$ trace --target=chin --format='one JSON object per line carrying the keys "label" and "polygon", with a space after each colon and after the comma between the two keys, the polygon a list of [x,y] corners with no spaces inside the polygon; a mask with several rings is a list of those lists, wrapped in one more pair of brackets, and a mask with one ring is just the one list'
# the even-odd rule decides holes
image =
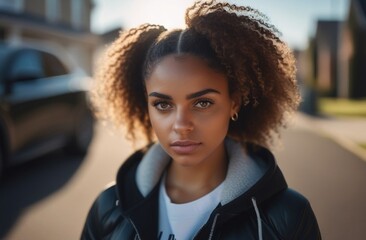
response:
{"label": "chin", "polygon": [[198,158],[191,155],[174,155],[173,157],[172,155],[173,162],[178,165],[182,167],[194,167],[202,163],[201,159],[198,159]]}

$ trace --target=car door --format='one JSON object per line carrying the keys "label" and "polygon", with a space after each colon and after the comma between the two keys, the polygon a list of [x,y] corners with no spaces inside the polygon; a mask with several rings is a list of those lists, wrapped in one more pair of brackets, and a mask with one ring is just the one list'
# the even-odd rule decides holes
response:
{"label": "car door", "polygon": [[[49,127],[53,130],[53,134],[59,136],[67,137],[73,131],[74,114],[73,110],[76,108],[80,101],[76,95],[80,94],[80,92],[72,88],[73,82],[77,80],[75,76],[69,73],[68,69],[66,67],[55,55],[45,52],[41,52],[44,70],[45,72],[45,77],[42,81],[42,88],[45,98],[48,98],[49,113],[52,113],[50,125]],[[81,95],[85,95],[83,91]]]}
{"label": "car door", "polygon": [[15,53],[11,60],[6,76],[6,81],[8,81],[9,90],[5,97],[7,104],[12,126],[10,130],[11,134],[11,152],[15,161],[22,161],[28,159],[33,156],[38,156],[62,144],[63,139],[59,137],[60,128],[54,128],[55,124],[55,120],[68,114],[68,110],[58,106],[57,98],[63,92],[59,88],[56,92],[50,85],[52,81],[47,81],[50,79],[45,68],[43,52],[32,49],[22,49]]}

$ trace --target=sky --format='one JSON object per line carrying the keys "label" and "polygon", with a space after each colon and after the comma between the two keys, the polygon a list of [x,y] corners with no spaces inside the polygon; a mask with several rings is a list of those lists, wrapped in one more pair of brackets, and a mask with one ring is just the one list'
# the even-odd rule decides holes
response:
{"label": "sky", "polygon": [[[265,14],[273,25],[282,33],[282,37],[291,47],[296,48],[303,49],[307,46],[309,37],[314,35],[316,23],[317,19],[331,19],[344,20],[348,12],[349,4],[349,0],[230,0],[227,2],[243,5],[247,5],[260,11]],[[92,15],[92,31],[96,33],[102,33],[117,27],[122,27],[126,29],[137,26],[144,23],[150,23],[164,25],[167,29],[176,28],[184,28],[184,17],[185,9],[191,5],[195,1],[191,0],[94,0],[95,6]]]}

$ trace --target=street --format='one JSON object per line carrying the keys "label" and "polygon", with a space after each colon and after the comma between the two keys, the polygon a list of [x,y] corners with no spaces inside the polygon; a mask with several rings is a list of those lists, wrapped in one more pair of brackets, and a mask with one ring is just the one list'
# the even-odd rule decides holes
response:
{"label": "street", "polygon": [[328,139],[307,131],[299,130],[294,131],[289,131],[285,134],[283,142],[284,150],[275,155],[278,157],[278,163],[284,173],[290,187],[294,188],[303,194],[309,199],[317,217],[321,230],[323,239],[339,240],[344,239],[360,240],[365,239],[366,233],[366,188],[364,184],[366,183],[366,162],[340,147],[334,142]]}
{"label": "street", "polygon": [[[132,146],[121,136],[111,135],[112,131],[98,123],[96,127],[96,134],[88,153],[84,158],[73,157],[61,152],[54,153],[12,170],[0,185],[0,239],[19,240],[28,239],[33,240],[54,239],[52,240],[78,239],[88,210],[98,193],[109,183],[113,181],[117,170],[122,162],[133,150]],[[283,171],[289,185],[303,194],[309,199],[318,219],[323,238],[335,240],[340,239],[364,239],[366,235],[366,189],[364,185],[366,181],[366,163],[339,146],[331,140],[302,129],[290,128],[283,133],[283,149],[275,151],[279,165]]]}

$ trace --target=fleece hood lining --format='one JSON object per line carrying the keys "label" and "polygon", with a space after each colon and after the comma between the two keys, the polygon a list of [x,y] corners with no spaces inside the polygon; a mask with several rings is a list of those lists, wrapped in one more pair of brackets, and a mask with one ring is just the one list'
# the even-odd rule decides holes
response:
{"label": "fleece hood lining", "polygon": [[[224,189],[221,198],[221,204],[224,205],[228,203],[243,194],[259,180],[264,174],[266,170],[264,165],[258,163],[248,155],[246,153],[240,143],[228,138],[225,141],[225,146],[228,154],[229,162],[228,170],[226,178],[224,181]],[[146,197],[158,183],[166,168],[170,161],[170,157],[162,148],[159,143],[155,143],[146,153],[140,163],[137,169],[136,180],[137,187],[143,196]]]}

